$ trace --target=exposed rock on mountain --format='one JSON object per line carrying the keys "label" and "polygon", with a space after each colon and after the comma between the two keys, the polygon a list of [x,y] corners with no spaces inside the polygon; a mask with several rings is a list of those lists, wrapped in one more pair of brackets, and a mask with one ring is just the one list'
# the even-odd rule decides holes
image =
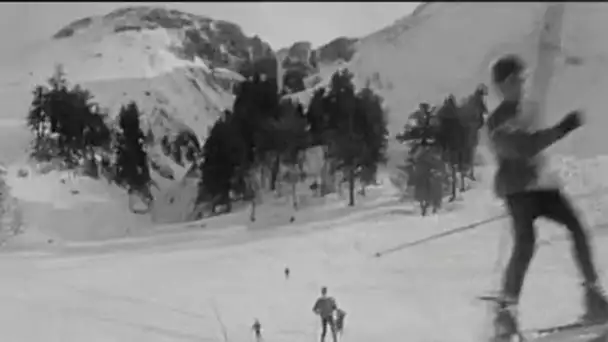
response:
{"label": "exposed rock on mountain", "polygon": [[[320,80],[319,75],[322,71],[326,72],[335,70],[337,65],[351,60],[356,51],[356,45],[359,39],[353,38],[339,37],[314,50],[310,42],[296,42],[291,47],[282,49],[277,52],[277,57],[281,62],[281,66],[283,70],[283,81],[291,91],[301,91],[303,87],[309,88],[313,86]],[[301,82],[302,78],[305,82]]]}

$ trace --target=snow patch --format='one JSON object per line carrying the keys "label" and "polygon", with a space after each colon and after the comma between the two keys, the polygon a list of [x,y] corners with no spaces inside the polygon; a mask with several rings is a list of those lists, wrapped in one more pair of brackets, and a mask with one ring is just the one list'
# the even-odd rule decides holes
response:
{"label": "snow patch", "polygon": [[0,128],[22,128],[25,124],[24,125],[24,120],[20,119],[0,119]]}
{"label": "snow patch", "polygon": [[[6,180],[11,189],[11,194],[19,200],[37,203],[44,203],[52,205],[56,209],[66,209],[74,207],[83,202],[96,202],[101,203],[109,201],[111,198],[93,194],[89,194],[84,191],[89,183],[95,182],[94,180],[82,177],[73,177],[69,171],[52,171],[47,174],[37,174],[30,168],[25,166],[11,165],[8,169]],[[22,170],[27,170],[27,176],[23,177],[17,175]]]}
{"label": "snow patch", "polygon": [[556,155],[551,159],[552,168],[558,171],[565,186],[566,191],[572,196],[575,206],[584,213],[583,218],[589,227],[608,225],[608,180],[605,176],[608,172],[608,156],[604,155],[591,158],[582,159],[571,156]]}

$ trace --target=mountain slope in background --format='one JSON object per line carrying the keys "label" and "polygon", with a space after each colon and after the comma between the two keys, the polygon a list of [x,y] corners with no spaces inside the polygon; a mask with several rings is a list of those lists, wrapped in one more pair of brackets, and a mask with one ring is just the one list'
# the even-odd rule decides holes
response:
{"label": "mountain slope in background", "polygon": [[[545,4],[537,3],[428,3],[420,6],[410,15],[381,30],[360,39],[352,60],[346,64],[355,74],[359,87],[369,81],[383,95],[389,114],[391,136],[401,130],[410,112],[422,101],[438,104],[451,92],[458,98],[472,93],[479,82],[487,83],[489,79],[488,68],[493,59],[506,52],[519,52],[533,66],[536,50],[537,35]],[[564,21],[563,47],[548,98],[548,110],[551,116],[550,120],[556,120],[568,110],[578,107],[587,109],[589,123],[584,133],[577,132],[566,141],[557,145],[556,151],[588,156],[608,152],[603,141],[604,129],[608,124],[604,110],[603,98],[608,89],[608,27],[608,5],[601,3],[567,3]],[[298,94],[304,103],[310,98],[311,90]],[[488,105],[492,109],[497,100],[491,95],[488,99]],[[330,75],[324,75],[324,80],[319,84],[327,84]],[[392,147],[398,150],[398,146],[393,142]]]}
{"label": "mountain slope in background", "polygon": [[[489,61],[506,52],[518,52],[532,63],[535,56],[538,27],[545,5],[538,3],[501,3],[497,4],[469,3],[430,3],[421,5],[410,15],[379,31],[358,39],[339,38],[316,50],[305,41],[275,52],[259,38],[246,36],[236,25],[175,11],[148,7],[131,7],[115,11],[105,16],[83,19],[69,25],[55,34],[55,38],[24,55],[21,68],[13,68],[13,78],[7,76],[9,85],[0,93],[6,106],[2,115],[22,119],[31,98],[30,92],[33,85],[49,76],[55,63],[63,63],[69,79],[91,89],[99,102],[116,113],[119,106],[129,100],[136,100],[146,114],[145,122],[158,140],[167,135],[174,141],[184,132],[201,140],[205,138],[207,128],[222,110],[229,107],[234,99],[230,88],[249,73],[253,64],[271,74],[300,68],[308,74],[310,89],[294,95],[306,103],[314,87],[326,85],[333,70],[345,65],[354,72],[359,87],[368,82],[384,97],[388,111],[391,135],[401,130],[410,112],[422,101],[436,104],[451,93],[459,97],[470,94],[479,82],[487,82]],[[566,11],[562,54],[549,95],[550,120],[555,120],[568,110],[578,107],[587,108],[589,124],[554,147],[559,152],[583,157],[607,152],[603,139],[605,123],[602,98],[608,87],[608,46],[607,41],[608,5],[597,3],[568,3]],[[159,162],[173,170],[177,181],[166,181],[158,202],[161,216],[183,215],[183,206],[191,204],[194,193],[192,183],[181,178],[187,173],[188,164],[179,165],[160,152],[153,154]],[[393,163],[403,159],[402,147],[392,140],[389,153]],[[491,95],[488,100],[490,109],[497,103]],[[277,59],[285,70],[277,67]]]}
{"label": "mountain slope in background", "polygon": [[84,86],[92,91],[97,102],[109,109],[111,115],[116,115],[120,106],[132,100],[136,101],[146,115],[143,122],[152,132],[158,142],[164,135],[173,138],[184,130],[193,133],[201,139],[206,136],[207,128],[223,110],[230,107],[233,101],[232,88],[235,83],[241,81],[250,64],[262,61],[272,66],[267,72],[276,72],[276,61],[269,45],[257,37],[247,37],[237,24],[168,9],[140,6],[119,9],[103,16],[91,17],[78,20],[61,29],[44,45],[25,52],[19,62],[21,66],[10,73],[11,95],[21,94],[18,105],[11,106],[10,116],[22,117],[27,109],[30,89],[34,84],[43,82],[52,74],[54,65],[59,64],[63,66],[69,80]]}
{"label": "mountain slope in background", "polygon": [[[114,117],[118,114],[120,107],[134,100],[143,113],[142,124],[145,132],[153,135],[154,141],[149,147],[153,176],[162,189],[154,194],[157,199],[154,209],[170,220],[172,216],[183,217],[182,203],[191,203],[196,195],[196,185],[184,178],[192,166],[192,160],[187,160],[184,146],[201,146],[209,128],[224,109],[231,108],[234,99],[233,87],[252,71],[254,67],[272,76],[276,75],[277,66],[275,55],[269,45],[258,37],[245,35],[239,26],[233,23],[169,9],[145,6],[137,6],[118,9],[105,15],[79,19],[53,34],[45,43],[21,52],[15,65],[2,65],[3,85],[0,95],[4,107],[0,128],[11,132],[10,140],[3,133],[2,145],[11,147],[2,149],[2,158],[12,162],[23,158],[31,136],[24,127],[25,116],[32,99],[31,92],[36,84],[44,84],[52,74],[56,65],[62,65],[68,80],[81,85],[92,92],[94,99]],[[41,183],[32,178],[37,175],[31,173],[27,183],[16,180],[17,168],[10,168],[9,177],[21,194],[36,190],[30,183],[40,186],[49,182],[48,186],[60,192],[82,200],[69,201],[78,204],[80,211],[94,211],[108,218],[104,225],[109,231],[100,235],[100,223],[80,217],[83,231],[92,231],[94,236],[122,234],[126,226],[149,225],[149,220],[131,219],[127,207],[128,198],[102,186],[83,182],[76,184],[68,177],[47,175]],[[44,217],[51,215],[54,204],[39,204],[25,207],[30,226],[61,226],[62,219],[45,221]],[[85,200],[88,190],[105,199],[92,202]],[[51,196],[26,196],[28,204],[32,200],[53,201]],[[166,137],[170,148],[162,148],[160,142]],[[87,233],[77,233],[78,239],[86,239]],[[59,216],[70,216],[62,212]]]}
{"label": "mountain slope in background", "polygon": [[325,75],[334,71],[342,64],[350,61],[356,52],[359,39],[357,38],[338,37],[326,44],[314,49],[312,47],[312,43],[304,41],[294,43],[290,47],[281,49],[277,51],[277,57],[280,62],[284,80],[287,73],[295,73],[297,77],[302,77],[306,78],[304,84],[307,88],[312,87],[318,83],[321,78],[320,75]]}
{"label": "mountain slope in background", "polygon": [[[301,342],[313,339],[316,331],[308,309],[319,288],[326,285],[349,315],[345,332],[350,342],[398,340],[404,336],[414,341],[459,341],[486,340],[491,335],[492,323],[487,306],[476,303],[472,298],[497,289],[509,244],[508,221],[499,220],[409,249],[392,249],[428,236],[445,236],[445,232],[499,215],[504,210],[489,189],[479,187],[465,194],[465,202],[455,202],[460,208],[437,217],[412,217],[404,204],[364,210],[329,221],[325,211],[308,213],[321,220],[312,224],[294,224],[256,231],[234,221],[230,229],[199,231],[106,243],[73,244],[58,252],[53,249],[4,255],[0,261],[3,337],[8,341],[59,340],[63,342],[90,340],[155,341],[180,340],[219,340],[229,334],[232,341],[243,341],[251,337],[249,328],[256,317],[263,325],[266,340]],[[534,30],[542,12],[542,4],[433,3],[421,6],[413,15],[359,41],[353,59],[347,63],[357,74],[359,86],[369,80],[386,97],[393,132],[401,128],[411,110],[421,101],[437,103],[451,91],[459,97],[470,92],[478,82],[486,81],[489,61],[502,52],[517,51],[530,60],[534,59]],[[581,106],[588,108],[589,124],[557,146],[557,151],[575,156],[558,159],[568,194],[573,196],[597,248],[607,243],[608,158],[594,155],[605,153],[602,99],[606,89],[606,38],[608,13],[606,4],[570,3],[566,12],[563,54],[548,98],[553,120],[570,108]],[[541,220],[538,231],[538,246],[519,311],[523,330],[568,323],[581,313],[579,277],[571,255],[567,230]],[[110,236],[113,222],[128,233],[131,223],[116,210],[99,210],[101,204],[92,200],[82,211],[52,212],[53,221],[41,213],[43,224],[59,223],[62,229],[86,229],[78,226],[95,220],[105,223],[95,233]],[[31,186],[30,197],[51,197],[57,206],[74,200],[67,191],[61,196],[45,192],[47,183],[24,180],[14,193],[19,194]],[[608,268],[608,250],[596,248],[599,271]],[[480,181],[490,181],[491,168],[483,168]],[[286,266],[292,271],[289,281],[282,275]],[[82,232],[77,233],[82,240],[93,239]],[[381,250],[384,258],[370,257]],[[199,221],[184,229],[199,228]],[[549,314],[539,308],[553,306]],[[608,280],[605,274],[601,275],[603,285]],[[307,91],[297,95],[306,100]],[[371,321],[368,312],[377,314]],[[490,108],[497,99],[490,98]],[[327,83],[326,75],[318,74]]]}

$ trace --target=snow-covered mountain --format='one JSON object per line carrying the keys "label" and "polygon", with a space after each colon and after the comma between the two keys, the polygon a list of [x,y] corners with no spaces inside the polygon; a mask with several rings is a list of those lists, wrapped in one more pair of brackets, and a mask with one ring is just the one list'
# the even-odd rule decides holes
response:
{"label": "snow-covered mountain", "polygon": [[283,76],[282,80],[285,80],[285,74],[290,72],[306,77],[305,82],[305,87],[313,87],[322,79],[321,75],[333,72],[339,66],[351,60],[357,50],[358,38],[338,37],[323,45],[315,49],[310,42],[302,41],[294,43],[290,47],[281,49],[277,51],[277,56],[281,64],[281,69]]}
{"label": "snow-covered mountain", "polygon": [[[229,107],[234,99],[229,88],[247,74],[252,62],[270,74],[294,66],[308,72],[311,87],[327,84],[332,71],[343,64],[355,72],[358,86],[369,80],[384,98],[389,112],[390,130],[393,134],[401,129],[409,113],[422,101],[437,103],[452,92],[458,97],[471,93],[478,83],[488,81],[488,63],[500,53],[517,51],[533,62],[538,24],[545,6],[539,3],[428,3],[420,6],[411,14],[379,31],[360,38],[338,38],[316,49],[304,41],[274,52],[260,37],[247,37],[237,25],[183,12],[144,6],[123,8],[102,16],[81,19],[54,33],[46,43],[24,52],[17,66],[5,69],[1,96],[4,107],[1,116],[21,120],[29,104],[32,86],[48,78],[56,63],[62,63],[70,80],[80,83],[93,92],[96,100],[116,114],[120,105],[131,100],[136,100],[146,115],[144,122],[154,133],[157,141],[166,135],[176,141],[180,133],[204,139],[208,127],[222,110]],[[604,132],[607,123],[603,111],[603,93],[608,91],[608,80],[606,32],[608,5],[597,3],[568,3],[565,17],[563,51],[549,95],[549,110],[554,120],[568,110],[578,107],[587,108],[589,122],[585,128],[556,145],[555,151],[582,157],[605,153]],[[158,202],[161,216],[182,215],[192,203],[195,190],[191,183],[181,179],[187,170],[156,149],[158,162],[175,170],[177,181],[168,182]],[[3,143],[1,152],[24,151],[28,139],[16,139],[17,130],[11,126],[10,143]],[[401,147],[392,140],[389,154],[395,162],[403,158]],[[295,95],[304,101],[312,93],[310,89]],[[569,168],[589,164],[568,162]],[[600,182],[593,179],[585,181],[586,186]],[[497,102],[490,95],[490,109]],[[126,208],[122,202],[117,207]]]}
{"label": "snow-covered mountain", "polygon": [[[55,224],[59,232],[86,240],[114,237],[135,229],[135,222],[107,203],[118,198],[107,194],[71,211],[62,209],[85,199],[72,196],[53,173],[44,178],[15,181],[15,195],[51,202],[63,208],[40,211],[35,221],[46,229],[32,229],[15,239],[12,249],[29,248],[35,240],[41,249],[3,254],[0,260],[0,317],[3,338],[8,341],[246,341],[252,339],[251,324],[259,318],[265,341],[312,341],[320,336],[319,320],[309,311],[323,285],[348,314],[343,337],[349,341],[486,341],[492,328],[492,311],[475,297],[497,289],[508,254],[510,230],[508,221],[497,218],[504,210],[483,185],[466,193],[463,200],[439,215],[424,218],[412,215],[416,209],[403,203],[381,206],[368,201],[349,212],[326,207],[303,213],[296,222],[274,228],[268,223],[280,214],[261,209],[268,217],[246,227],[244,215],[225,215],[215,220],[151,228],[146,238],[127,238],[112,242],[51,243],[47,235]],[[370,78],[390,109],[391,131],[396,132],[419,101],[438,102],[451,91],[459,97],[471,91],[477,83],[486,81],[489,61],[503,51],[518,51],[532,61],[534,56],[534,33],[544,5],[537,3],[429,3],[418,8],[412,15],[357,41],[352,59],[344,61],[356,74],[360,85]],[[605,144],[603,102],[608,86],[606,66],[608,5],[601,3],[567,3],[563,54],[548,98],[553,120],[572,107],[587,107],[589,123],[554,149],[571,156],[556,158],[568,193],[572,195],[596,247],[596,257],[603,284],[607,285],[608,249],[600,247],[608,243],[607,230],[608,181],[605,176],[608,169]],[[523,330],[551,326],[574,320],[582,312],[580,284],[567,233],[550,222],[538,221],[538,243],[518,311]],[[150,83],[173,102],[195,94],[182,88],[187,76],[156,77],[132,76],[142,88],[124,88],[129,97]],[[490,218],[495,220],[467,231],[430,241],[377,258],[373,254]],[[8,115],[18,99],[10,89],[3,93],[4,116],[22,117],[22,113]],[[137,40],[146,35],[160,35],[160,29],[121,32]],[[103,183],[84,178],[81,193],[88,187],[103,188]],[[304,61],[313,49],[305,46],[292,54]],[[380,200],[391,200],[388,188],[373,189]],[[113,91],[122,81],[105,79],[108,85],[98,93]],[[480,170],[479,179],[486,186],[491,179],[490,169]],[[84,31],[48,44],[74,41],[88,33]],[[311,72],[326,83],[330,68]],[[206,76],[209,65],[187,64]],[[204,83],[206,94],[225,94]],[[181,120],[182,111],[173,111],[171,117]],[[291,270],[289,279],[284,276],[285,267]],[[95,87],[100,81],[84,80]],[[297,95],[304,101],[308,92]],[[132,67],[140,65],[134,57]],[[42,71],[44,78],[52,69]]]}
{"label": "snow-covered mountain", "polygon": [[[195,141],[198,147],[206,137],[208,128],[225,109],[231,108],[234,99],[233,87],[255,68],[273,76],[277,69],[275,54],[268,44],[258,37],[246,35],[237,24],[160,7],[136,6],[121,8],[103,15],[80,19],[49,35],[48,40],[19,52],[12,64],[5,64],[0,67],[3,76],[0,98],[4,104],[1,127],[11,134],[2,134],[2,159],[11,162],[25,156],[31,136],[23,126],[24,118],[32,99],[31,92],[36,84],[44,83],[53,74],[55,66],[60,64],[72,84],[77,83],[90,90],[96,101],[113,116],[117,115],[121,106],[135,100],[143,114],[142,121],[145,132],[151,132],[155,140],[149,150],[154,172],[153,176],[161,187],[156,208],[169,217],[173,210],[179,211],[183,202],[191,204],[197,188],[182,177],[187,173],[191,160],[186,159],[181,147]],[[124,196],[114,196],[117,206],[127,210]],[[170,149],[160,147],[163,140],[170,142]],[[125,221],[124,214],[109,216]],[[181,151],[183,158],[174,158],[175,151]],[[96,203],[95,207],[102,213],[102,204]],[[189,199],[183,201],[174,199],[185,196]],[[167,175],[172,175],[175,181],[166,179]]]}
{"label": "snow-covered mountain", "polygon": [[15,112],[3,114],[7,116],[22,117],[29,104],[31,90],[34,84],[44,82],[52,73],[55,65],[61,64],[67,74],[68,80],[82,85],[93,92],[97,102],[108,109],[111,115],[116,115],[120,106],[132,100],[136,101],[145,114],[144,124],[150,127],[157,141],[166,136],[173,139],[182,131],[188,131],[203,139],[206,135],[208,126],[213,123],[221,111],[230,107],[233,100],[232,89],[233,85],[243,79],[242,75],[251,63],[265,63],[272,66],[268,72],[276,72],[274,53],[268,44],[257,37],[250,37],[244,34],[239,26],[229,22],[158,7],[139,6],[122,8],[105,15],[80,19],[66,26],[51,36],[49,40],[21,53],[17,67],[5,67],[7,75],[5,81],[12,87],[8,92],[11,96],[19,94],[19,105],[9,107]]}
{"label": "snow-covered mountain", "polygon": [[[533,65],[536,51],[537,33],[546,3],[504,3],[426,3],[420,6],[412,13],[381,30],[359,39],[356,45],[356,52],[346,66],[355,73],[358,84],[363,85],[368,79],[382,95],[389,110],[390,130],[393,134],[402,129],[409,114],[423,101],[438,104],[451,92],[458,98],[472,93],[477,85],[489,81],[489,63],[503,52],[519,52]],[[588,156],[608,152],[604,139],[604,129],[608,124],[608,117],[605,113],[604,95],[608,90],[608,27],[608,5],[603,3],[567,3],[563,29],[563,48],[549,93],[548,110],[554,121],[568,110],[578,107],[586,109],[589,122],[584,133],[578,132],[556,146],[557,151]],[[496,103],[492,91],[487,101],[491,109]],[[311,90],[299,95],[304,102],[310,97]],[[326,84],[331,74],[325,73],[320,84]]]}

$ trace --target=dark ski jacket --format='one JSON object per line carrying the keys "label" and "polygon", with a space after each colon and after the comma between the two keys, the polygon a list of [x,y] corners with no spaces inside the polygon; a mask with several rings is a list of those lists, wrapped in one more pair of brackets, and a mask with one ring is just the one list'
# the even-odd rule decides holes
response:
{"label": "dark ski jacket", "polygon": [[326,296],[328,297],[321,297],[317,299],[313,308],[313,311],[318,314],[323,318],[333,317],[333,312],[337,309],[337,305],[335,301],[332,297]]}
{"label": "dark ski jacket", "polygon": [[546,159],[542,151],[565,136],[565,132],[556,125],[547,129],[533,130],[530,123],[520,117],[521,103],[512,101],[503,101],[488,118],[487,125],[489,138],[497,161],[497,169],[494,180],[494,189],[497,196],[502,198],[511,194],[540,189],[556,189],[561,186],[557,176],[549,171]]}

